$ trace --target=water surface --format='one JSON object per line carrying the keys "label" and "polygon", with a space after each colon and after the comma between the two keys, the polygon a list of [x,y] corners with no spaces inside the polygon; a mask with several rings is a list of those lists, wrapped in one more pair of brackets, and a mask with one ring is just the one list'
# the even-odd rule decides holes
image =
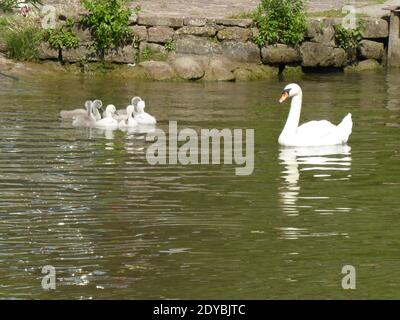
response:
{"label": "water surface", "polygon": [[[239,83],[178,83],[136,82],[100,77],[67,76],[16,81],[0,78],[0,298],[94,299],[98,298],[147,299],[182,299],[225,298],[229,299],[356,298],[398,298],[400,286],[400,169],[399,165],[400,103],[400,72],[389,73],[307,75],[298,81],[304,92],[302,120],[326,119],[338,124],[347,112],[353,113],[354,129],[348,146],[317,149],[283,149],[278,146],[277,139],[286,119],[289,105],[278,105],[277,100],[286,82],[275,81]],[[148,111],[159,119],[158,128],[167,129],[168,120],[177,120],[180,128],[255,128],[255,170],[251,176],[236,177],[234,165],[178,165],[150,166],[146,160],[147,143],[144,134],[106,133],[100,130],[77,129],[58,119],[59,110],[80,107],[87,98],[98,98],[122,108],[134,94],[146,99]],[[41,287],[41,267],[52,264],[57,269],[57,290],[45,292]],[[351,264],[357,269],[357,290],[347,292],[341,288],[342,266]]]}

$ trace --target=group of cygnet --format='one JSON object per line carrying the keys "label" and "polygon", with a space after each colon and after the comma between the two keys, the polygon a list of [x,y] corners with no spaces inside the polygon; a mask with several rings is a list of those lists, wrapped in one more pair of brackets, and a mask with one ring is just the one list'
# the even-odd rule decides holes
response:
{"label": "group of cygnet", "polygon": [[115,106],[111,104],[107,106],[101,117],[101,112],[103,105],[101,100],[87,101],[85,103],[85,109],[78,109],[60,112],[60,117],[63,119],[72,119],[72,125],[76,127],[94,127],[104,129],[116,129],[133,128],[139,125],[156,125],[156,119],[152,116],[144,111],[145,107],[145,102],[139,97],[133,97],[130,104],[124,109],[116,110]]}

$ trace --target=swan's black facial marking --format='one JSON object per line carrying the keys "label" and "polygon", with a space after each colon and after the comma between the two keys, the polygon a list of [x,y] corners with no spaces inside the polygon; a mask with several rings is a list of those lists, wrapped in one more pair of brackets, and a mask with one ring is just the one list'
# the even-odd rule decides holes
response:
{"label": "swan's black facial marking", "polygon": [[291,88],[287,88],[289,89],[284,89],[282,93],[283,95],[285,93],[290,94]]}

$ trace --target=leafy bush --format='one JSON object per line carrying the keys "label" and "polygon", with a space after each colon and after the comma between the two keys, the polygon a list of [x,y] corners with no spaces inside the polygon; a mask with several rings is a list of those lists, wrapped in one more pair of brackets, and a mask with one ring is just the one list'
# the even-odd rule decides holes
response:
{"label": "leafy bush", "polygon": [[21,19],[17,19],[10,21],[4,34],[4,38],[6,43],[8,56],[11,58],[22,61],[32,61],[38,59],[38,47],[42,39],[42,34],[40,29],[38,25],[33,21],[27,18],[23,18]]}
{"label": "leafy bush", "polygon": [[359,42],[363,39],[362,34],[363,24],[361,21],[355,29],[348,29],[344,28],[340,23],[340,25],[336,25],[334,26],[335,30],[335,41],[337,46],[346,50],[358,48]]}
{"label": "leafy bush", "polygon": [[258,35],[254,37],[253,41],[260,46],[267,44],[272,44],[281,43],[291,45],[296,45],[300,43],[304,40],[304,34],[306,30],[306,17],[305,0],[261,0],[261,2],[254,13],[254,18],[257,24],[259,31]]}
{"label": "leafy bush", "polygon": [[69,49],[78,47],[80,43],[79,39],[73,31],[74,21],[70,18],[68,18],[65,24],[55,29],[48,29],[44,31],[44,36],[43,40],[49,43],[50,47],[56,50],[58,50],[59,54],[59,61],[63,63],[62,53],[63,49]]}
{"label": "leafy bush", "polygon": [[129,18],[131,14],[131,10],[125,7],[126,0],[81,0],[84,7],[89,11],[89,15],[82,19],[82,23],[91,28],[93,33],[94,47],[101,60],[104,61],[105,55],[112,49],[117,50],[119,47],[132,40],[132,33],[129,27]]}

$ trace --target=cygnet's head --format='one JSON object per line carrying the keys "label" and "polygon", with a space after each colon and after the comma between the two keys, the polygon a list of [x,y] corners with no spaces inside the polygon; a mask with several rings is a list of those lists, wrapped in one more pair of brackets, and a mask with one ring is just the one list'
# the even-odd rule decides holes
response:
{"label": "cygnet's head", "polygon": [[131,104],[135,107],[137,106],[138,102],[142,101],[142,99],[140,97],[136,96],[131,99]]}
{"label": "cygnet's head", "polygon": [[142,100],[138,102],[136,107],[136,111],[139,113],[142,113],[144,111],[145,107],[145,102]]}
{"label": "cygnet's head", "polygon": [[289,98],[291,98],[300,94],[302,94],[302,91],[299,85],[293,83],[288,85],[283,90],[281,98],[279,99],[279,103],[283,103],[285,101]]}
{"label": "cygnet's head", "polygon": [[87,100],[84,105],[86,110],[89,111],[89,109],[92,105],[93,102],[91,100]]}
{"label": "cygnet's head", "polygon": [[130,117],[133,113],[135,111],[135,107],[132,105],[128,105],[126,109],[128,117]]}
{"label": "cygnet's head", "polygon": [[106,112],[110,114],[114,114],[116,112],[116,108],[113,104],[109,104],[106,108]]}
{"label": "cygnet's head", "polygon": [[93,102],[93,106],[99,109],[100,108],[104,105],[103,104],[101,100],[94,100]]}

